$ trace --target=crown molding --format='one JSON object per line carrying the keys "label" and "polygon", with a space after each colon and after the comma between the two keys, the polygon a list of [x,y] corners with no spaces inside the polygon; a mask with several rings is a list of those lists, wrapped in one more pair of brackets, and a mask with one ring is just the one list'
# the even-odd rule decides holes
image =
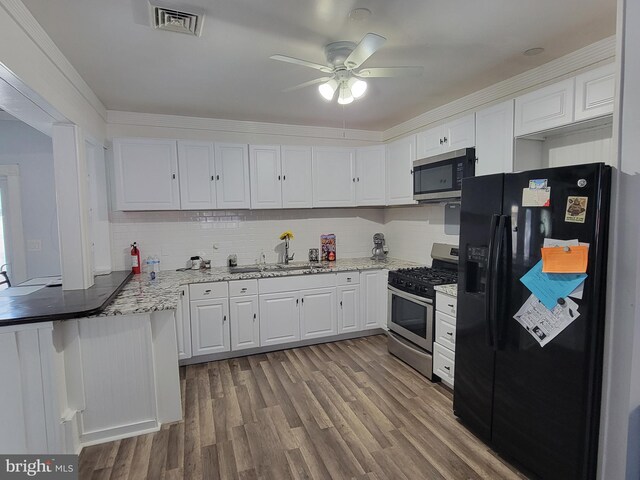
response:
{"label": "crown molding", "polygon": [[93,109],[102,119],[106,121],[106,108],[84,80],[73,66],[59,49],[23,3],[19,0],[0,0],[0,4],[26,34],[69,82],[78,93]]}
{"label": "crown molding", "polygon": [[386,142],[418,131],[455,116],[470,112],[497,102],[513,98],[529,91],[560,80],[564,77],[575,75],[578,71],[613,61],[616,50],[616,36],[611,36],[537,67],[436,108],[388,129],[382,132],[382,139]]}
{"label": "crown molding", "polygon": [[159,114],[153,114],[130,112],[107,110],[107,125],[124,125],[181,129],[233,133],[287,136],[294,137],[351,140],[382,143],[382,132],[378,131],[359,130],[309,126],[220,119]]}

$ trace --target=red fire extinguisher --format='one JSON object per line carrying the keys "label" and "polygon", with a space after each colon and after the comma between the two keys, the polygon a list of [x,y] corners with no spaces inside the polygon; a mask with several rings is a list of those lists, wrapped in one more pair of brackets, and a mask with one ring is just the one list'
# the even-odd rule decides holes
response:
{"label": "red fire extinguisher", "polygon": [[131,246],[131,252],[132,270],[133,274],[140,274],[141,272],[140,261],[140,252],[137,246],[137,242],[134,242]]}

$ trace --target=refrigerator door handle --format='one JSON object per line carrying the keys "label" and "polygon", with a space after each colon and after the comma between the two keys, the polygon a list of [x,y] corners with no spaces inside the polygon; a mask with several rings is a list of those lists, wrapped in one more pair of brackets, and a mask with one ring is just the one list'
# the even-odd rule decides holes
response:
{"label": "refrigerator door handle", "polygon": [[494,214],[491,219],[489,234],[489,239],[487,261],[485,288],[485,323],[486,341],[488,346],[493,347],[495,343],[492,325],[492,308],[493,289],[495,246],[495,237],[500,215]]}
{"label": "refrigerator door handle", "polygon": [[501,303],[500,298],[504,299],[504,292],[500,292],[502,284],[504,259],[503,260],[506,222],[507,216],[500,215],[496,235],[495,249],[493,258],[493,262],[491,266],[492,273],[491,278],[491,293],[489,300],[491,315],[491,328],[494,347],[496,350],[500,348],[500,336],[499,321],[501,313]]}
{"label": "refrigerator door handle", "polygon": [[510,294],[509,288],[510,282],[506,280],[509,276],[511,253],[511,217],[503,214],[500,218],[498,230],[499,241],[496,248],[495,291],[495,301],[493,309],[495,320],[494,319],[496,349],[501,349],[504,345],[504,334],[506,330],[507,313],[506,308]]}

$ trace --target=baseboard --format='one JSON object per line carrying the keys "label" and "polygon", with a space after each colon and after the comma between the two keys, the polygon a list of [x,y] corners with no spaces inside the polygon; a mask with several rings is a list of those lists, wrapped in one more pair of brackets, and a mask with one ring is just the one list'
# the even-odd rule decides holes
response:
{"label": "baseboard", "polygon": [[142,435],[155,432],[160,429],[160,425],[155,419],[132,424],[112,428],[88,433],[80,435],[81,448],[88,446],[109,442],[125,438]]}
{"label": "baseboard", "polygon": [[240,357],[277,351],[295,348],[326,343],[363,337],[375,335],[384,334],[385,330],[381,328],[370,329],[330,336],[304,340],[293,342],[254,348],[245,350],[225,352],[214,354],[197,356],[179,361],[179,365],[183,366]]}

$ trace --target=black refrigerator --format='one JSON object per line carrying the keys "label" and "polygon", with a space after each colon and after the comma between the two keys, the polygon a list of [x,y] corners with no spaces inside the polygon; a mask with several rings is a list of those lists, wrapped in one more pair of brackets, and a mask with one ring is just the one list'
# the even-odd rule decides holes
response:
{"label": "black refrigerator", "polygon": [[[460,247],[453,411],[469,429],[530,476],[546,479],[590,479],[596,476],[600,403],[602,376],[607,244],[609,216],[611,168],[598,163],[468,178],[463,180],[460,219]],[[578,240],[589,244],[587,274],[581,299],[575,299],[580,315],[555,338],[543,347],[513,317],[531,293],[520,281],[521,277],[540,261],[544,238],[560,240]],[[532,188],[550,188],[546,206],[532,206],[523,196]],[[587,201],[577,207],[572,212],[572,202],[587,197]]]}

